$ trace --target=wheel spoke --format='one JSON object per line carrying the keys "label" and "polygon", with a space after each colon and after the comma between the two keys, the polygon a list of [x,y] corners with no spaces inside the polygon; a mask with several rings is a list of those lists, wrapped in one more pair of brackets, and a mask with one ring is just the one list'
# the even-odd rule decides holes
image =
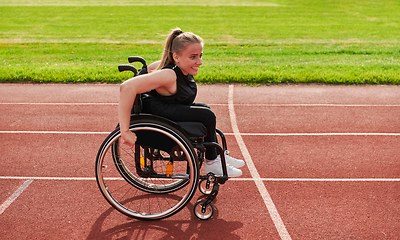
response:
{"label": "wheel spoke", "polygon": [[[120,136],[119,132],[110,135],[105,141],[100,149],[96,162],[96,176],[100,189],[107,200],[112,206],[121,212],[131,217],[142,219],[159,219],[167,217],[181,210],[190,200],[194,195],[197,185],[199,173],[198,165],[195,153],[187,139],[183,137],[179,132],[176,133],[162,127],[155,128],[145,127],[138,127],[136,130],[131,124],[131,131],[152,131],[164,134],[174,141],[179,147],[179,155],[171,155],[167,152],[149,147],[139,145],[129,150],[121,146],[119,140]],[[167,177],[167,167],[168,161],[172,163],[173,168],[171,177]],[[178,157],[179,160],[173,161],[174,157]]]}

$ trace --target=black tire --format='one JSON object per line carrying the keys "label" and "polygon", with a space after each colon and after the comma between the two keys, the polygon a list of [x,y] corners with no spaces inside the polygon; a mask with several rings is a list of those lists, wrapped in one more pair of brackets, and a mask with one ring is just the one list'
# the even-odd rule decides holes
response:
{"label": "black tire", "polygon": [[[171,156],[166,151],[160,150],[155,154],[154,148],[137,144],[134,149],[129,150],[120,145],[120,140],[121,135],[118,128],[114,131],[105,139],[98,152],[96,160],[96,179],[101,192],[108,202],[116,209],[127,216],[143,220],[155,220],[168,217],[180,211],[191,199],[195,193],[199,177],[199,168],[196,154],[188,139],[179,131],[175,128],[163,122],[154,120],[148,121],[139,120],[131,122],[130,130],[135,133],[146,131],[164,135],[178,147],[182,155],[178,160],[175,156]],[[172,176],[167,177],[164,166],[172,157],[174,165]]]}

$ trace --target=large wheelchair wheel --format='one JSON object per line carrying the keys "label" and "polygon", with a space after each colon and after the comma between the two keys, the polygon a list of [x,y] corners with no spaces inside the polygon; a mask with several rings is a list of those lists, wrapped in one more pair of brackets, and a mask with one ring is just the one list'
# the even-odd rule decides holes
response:
{"label": "large wheelchair wheel", "polygon": [[[118,128],[105,139],[98,152],[96,163],[96,177],[98,185],[103,195],[110,204],[116,209],[127,216],[144,220],[154,220],[168,217],[180,211],[191,199],[195,193],[199,177],[199,168],[196,154],[188,139],[177,129],[165,123],[156,121],[131,121],[130,130],[138,136],[135,147],[130,149],[120,143],[121,134]],[[161,139],[163,143],[168,142],[167,149],[160,148],[139,140],[142,134],[154,138],[148,143],[156,142]]]}

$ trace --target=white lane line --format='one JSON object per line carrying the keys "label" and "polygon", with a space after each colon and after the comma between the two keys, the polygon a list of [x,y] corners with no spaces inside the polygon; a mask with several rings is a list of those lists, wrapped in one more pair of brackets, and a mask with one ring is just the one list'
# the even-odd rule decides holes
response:
{"label": "white lane line", "polygon": [[[238,133],[242,136],[400,136],[400,133]],[[64,131],[0,131],[0,134],[60,134],[83,135],[104,135],[109,134],[112,132],[96,132]],[[224,133],[224,135],[235,135],[235,133]]]}
{"label": "white lane line", "polygon": [[[261,181],[276,182],[400,182],[400,178],[260,178]],[[0,176],[0,181],[1,179],[14,180],[44,180],[65,181],[94,181],[97,179],[94,177],[36,177],[14,176]],[[230,178],[229,181],[254,181],[254,178]],[[118,179],[123,179],[121,178],[105,178],[109,180]]]}
{"label": "white lane line", "polygon": [[89,181],[96,180],[96,178],[94,177],[33,177],[15,176],[0,176],[0,179],[4,179],[21,180],[29,179],[34,180],[54,180],[71,181]]}
{"label": "white lane line", "polygon": [[1,205],[0,206],[0,215],[18,198],[22,193],[33,181],[32,179],[28,179],[30,180],[26,180],[11,196]]}
{"label": "white lane line", "polygon": [[234,87],[233,85],[229,85],[228,101],[230,118],[231,120],[231,125],[237,142],[243,155],[246,162],[247,166],[256,185],[266,206],[274,224],[281,238],[287,240],[291,239],[291,238],[269,194],[255,166],[250,155],[246,146],[240,134],[237,124],[236,119],[236,115],[234,110],[233,97],[233,93]]}
{"label": "white lane line", "polygon": [[[267,181],[272,182],[276,181],[283,182],[400,182],[400,178],[261,178],[262,181]],[[229,181],[251,181],[255,179],[249,178],[230,178]]]}
{"label": "white lane line", "polygon": [[[241,133],[242,136],[400,136],[400,133]],[[224,135],[235,135],[232,133],[227,133]]]}
{"label": "white lane line", "polygon": [[81,135],[102,135],[109,134],[112,132],[86,132],[68,131],[0,131],[0,134],[62,134]]}
{"label": "white lane line", "polygon": [[400,107],[400,105],[396,104],[311,104],[262,104],[253,103],[243,104],[237,103],[234,105],[239,106],[256,106],[263,107],[261,106],[270,107]]}
{"label": "white lane line", "polygon": [[57,102],[59,103],[54,102],[50,103],[52,102],[47,103],[45,102],[37,103],[31,102],[33,103],[27,103],[17,102],[13,103],[10,102],[6,103],[0,103],[0,105],[53,105],[57,106],[61,105],[72,106],[76,106],[83,105],[81,106],[92,105],[109,105],[116,106],[119,104],[117,103],[98,103],[94,102],[90,103],[67,103]]}
{"label": "white lane line", "polygon": [[[243,104],[239,103],[235,103],[236,106],[246,106],[269,107],[400,107],[400,104],[311,104],[313,103],[307,104],[270,104],[248,103]],[[69,103],[65,102],[66,103],[60,102],[34,102],[30,103],[24,102],[1,102],[0,105],[57,105],[76,106],[83,105],[81,106],[90,105],[103,105],[118,106],[118,103],[94,102]],[[230,105],[225,103],[211,103],[207,105],[216,106],[225,106]]]}

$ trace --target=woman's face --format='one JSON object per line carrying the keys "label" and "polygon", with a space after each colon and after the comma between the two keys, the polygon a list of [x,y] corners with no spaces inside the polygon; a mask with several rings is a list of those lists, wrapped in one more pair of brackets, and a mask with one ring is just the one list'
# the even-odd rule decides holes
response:
{"label": "woman's face", "polygon": [[179,55],[175,53],[173,55],[174,60],[177,66],[180,68],[184,75],[185,75],[189,74],[194,76],[197,75],[200,65],[202,65],[202,53],[203,47],[202,43],[189,43],[184,50],[183,49]]}

